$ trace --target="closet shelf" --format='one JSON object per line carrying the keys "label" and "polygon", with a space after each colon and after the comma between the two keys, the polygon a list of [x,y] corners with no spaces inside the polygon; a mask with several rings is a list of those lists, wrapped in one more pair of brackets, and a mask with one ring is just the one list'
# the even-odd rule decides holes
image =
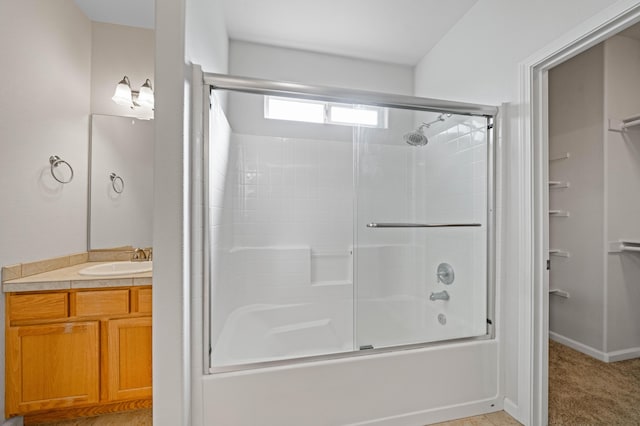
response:
{"label": "closet shelf", "polygon": [[570,158],[570,152],[566,152],[566,153],[560,155],[556,157],[549,158],[549,162],[554,161],[562,160]]}
{"label": "closet shelf", "polygon": [[608,119],[609,123],[608,130],[618,132],[623,132],[628,129],[640,126],[640,114],[638,114],[622,119],[623,120],[617,119]]}
{"label": "closet shelf", "polygon": [[570,296],[569,292],[559,289],[550,289],[549,292],[550,295],[553,295],[568,299]]}
{"label": "closet shelf", "polygon": [[569,182],[557,181],[549,181],[548,184],[549,184],[549,188],[552,189],[568,188],[570,187],[570,183]]}
{"label": "closet shelf", "polygon": [[549,254],[555,256],[561,257],[565,257],[567,258],[571,257],[571,254],[567,251],[559,249],[549,249]]}
{"label": "closet shelf", "polygon": [[622,240],[611,242],[609,242],[609,248],[608,253],[632,252],[640,252],[640,240],[628,239],[622,239]]}

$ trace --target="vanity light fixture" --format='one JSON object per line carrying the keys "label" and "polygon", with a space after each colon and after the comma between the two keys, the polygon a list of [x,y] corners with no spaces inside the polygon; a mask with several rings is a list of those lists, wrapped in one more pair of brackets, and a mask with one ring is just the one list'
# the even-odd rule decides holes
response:
{"label": "vanity light fixture", "polygon": [[126,74],[121,81],[117,84],[115,92],[112,99],[117,105],[128,106],[132,109],[141,108],[154,109],[154,95],[151,83],[149,79],[146,79],[139,91],[132,90],[129,79]]}

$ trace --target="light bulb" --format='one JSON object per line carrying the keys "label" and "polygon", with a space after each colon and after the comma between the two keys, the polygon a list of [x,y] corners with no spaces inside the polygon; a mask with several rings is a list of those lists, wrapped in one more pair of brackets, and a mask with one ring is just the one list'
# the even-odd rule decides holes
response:
{"label": "light bulb", "polygon": [[145,83],[141,87],[136,101],[140,106],[148,108],[153,109],[154,105],[154,95],[151,84],[150,80],[146,79]]}
{"label": "light bulb", "polygon": [[128,77],[124,75],[124,77],[118,84],[112,99],[116,104],[124,106],[132,106],[133,103],[131,89]]}

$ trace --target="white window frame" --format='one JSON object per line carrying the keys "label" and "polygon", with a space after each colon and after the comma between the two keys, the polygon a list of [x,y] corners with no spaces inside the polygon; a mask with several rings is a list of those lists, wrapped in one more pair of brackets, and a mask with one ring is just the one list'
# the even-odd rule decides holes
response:
{"label": "white window frame", "polygon": [[[377,128],[384,129],[388,128],[388,108],[356,104],[349,104],[312,100],[282,97],[276,96],[264,95],[264,118],[267,119],[302,122],[317,124],[326,124],[343,126]],[[312,120],[289,119],[278,117],[273,117],[270,113],[270,100],[289,101],[293,103],[309,103],[323,106],[324,113],[323,122]],[[360,111],[370,111],[376,113],[376,124],[368,124],[364,123],[340,121],[332,118],[332,108],[343,108]]]}

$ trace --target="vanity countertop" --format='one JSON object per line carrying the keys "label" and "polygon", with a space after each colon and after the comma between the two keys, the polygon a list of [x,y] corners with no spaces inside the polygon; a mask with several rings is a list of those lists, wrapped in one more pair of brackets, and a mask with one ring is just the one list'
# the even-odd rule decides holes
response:
{"label": "vanity countertop", "polygon": [[99,265],[113,262],[85,262],[75,265],[66,267],[21,278],[5,281],[1,284],[3,292],[45,291],[50,290],[63,290],[89,288],[141,286],[147,286],[152,284],[152,271],[139,273],[134,273],[106,276],[98,276],[80,275],[79,271],[89,266]]}

